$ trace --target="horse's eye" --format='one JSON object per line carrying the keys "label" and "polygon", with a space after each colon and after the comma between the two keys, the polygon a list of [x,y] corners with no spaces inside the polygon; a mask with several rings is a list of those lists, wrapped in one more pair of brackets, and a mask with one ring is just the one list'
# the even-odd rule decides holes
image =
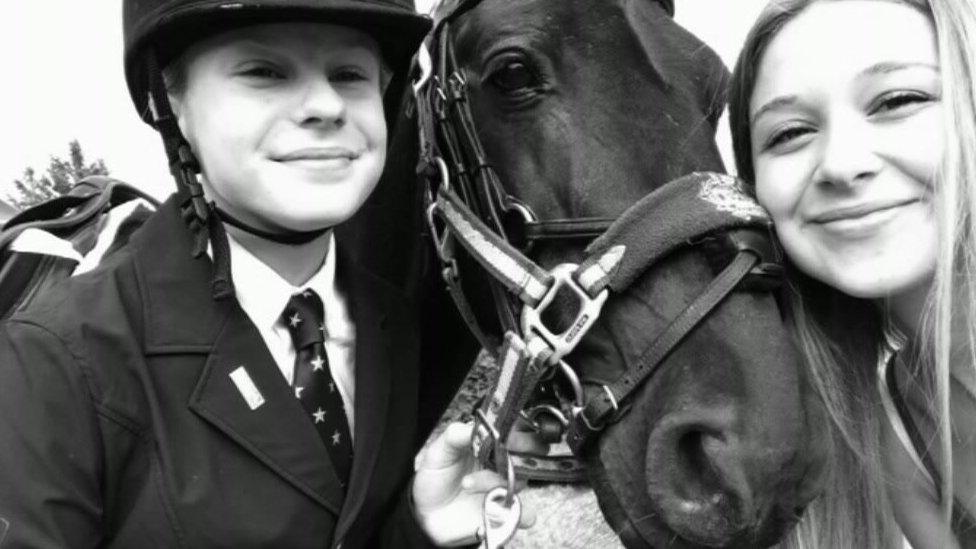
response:
{"label": "horse's eye", "polygon": [[513,60],[506,63],[490,75],[489,82],[500,90],[509,93],[537,86],[537,80],[533,70],[525,63],[517,60]]}

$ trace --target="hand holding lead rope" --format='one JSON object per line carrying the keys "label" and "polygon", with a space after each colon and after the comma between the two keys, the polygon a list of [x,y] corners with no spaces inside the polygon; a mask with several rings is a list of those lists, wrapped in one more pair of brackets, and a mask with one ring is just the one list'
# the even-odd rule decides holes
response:
{"label": "hand holding lead rope", "polygon": [[[514,483],[514,474],[508,478],[493,470],[478,468],[471,450],[472,424],[452,423],[428,445],[419,457],[411,494],[418,523],[431,541],[440,546],[456,546],[482,542],[486,538],[501,540],[497,547],[511,538],[511,534],[502,537],[502,527],[510,523],[516,528],[529,528],[535,521],[531,508],[523,508],[521,502],[515,503],[515,493],[518,488]],[[500,496],[488,497],[495,493]]]}
{"label": "hand holding lead rope", "polygon": [[522,504],[517,494],[510,493],[506,487],[497,487],[486,494],[482,511],[484,524],[483,531],[479,531],[479,537],[482,541],[482,548],[487,549],[502,549],[507,542],[513,537],[518,527],[522,513]]}

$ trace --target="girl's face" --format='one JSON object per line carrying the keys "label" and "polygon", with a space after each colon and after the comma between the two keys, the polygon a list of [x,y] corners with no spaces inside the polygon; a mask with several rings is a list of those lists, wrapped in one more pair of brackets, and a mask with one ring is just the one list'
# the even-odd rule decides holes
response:
{"label": "girl's face", "polygon": [[941,85],[934,29],[925,15],[906,5],[885,1],[852,0],[815,3],[787,24],[770,43],[760,65],[750,111],[758,201],[769,210],[785,250],[795,264],[807,274],[854,297],[873,298],[915,295],[929,286],[935,268],[938,233],[931,188],[943,151]]}
{"label": "girl's face", "polygon": [[387,135],[382,102],[382,64],[377,43],[365,33],[349,28],[317,23],[263,24],[227,32],[195,45],[186,55],[186,90],[172,98],[180,127],[201,162],[207,196],[238,219],[268,230],[313,230],[340,223],[355,213],[377,183],[385,160]]}

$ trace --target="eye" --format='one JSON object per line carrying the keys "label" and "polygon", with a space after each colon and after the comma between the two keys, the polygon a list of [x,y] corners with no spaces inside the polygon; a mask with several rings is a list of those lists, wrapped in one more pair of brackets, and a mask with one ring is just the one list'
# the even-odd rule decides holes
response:
{"label": "eye", "polygon": [[895,91],[881,96],[875,101],[872,108],[870,109],[869,114],[873,115],[877,114],[882,115],[890,113],[903,112],[908,111],[916,107],[920,107],[933,101],[935,99],[928,94],[915,91]]}
{"label": "eye", "polygon": [[512,95],[520,93],[530,92],[540,87],[541,82],[536,70],[525,60],[518,56],[510,55],[496,64],[495,68],[490,72],[486,80],[488,84],[504,94]]}
{"label": "eye", "polygon": [[246,65],[238,74],[249,79],[260,80],[282,80],[286,78],[284,71],[270,64]]}
{"label": "eye", "polygon": [[348,83],[371,81],[370,72],[362,67],[349,66],[345,66],[333,70],[330,74],[330,80],[334,82]]}
{"label": "eye", "polygon": [[791,125],[777,130],[770,135],[763,148],[765,150],[778,149],[785,150],[791,145],[798,145],[801,138],[813,131],[810,127],[802,125]]}

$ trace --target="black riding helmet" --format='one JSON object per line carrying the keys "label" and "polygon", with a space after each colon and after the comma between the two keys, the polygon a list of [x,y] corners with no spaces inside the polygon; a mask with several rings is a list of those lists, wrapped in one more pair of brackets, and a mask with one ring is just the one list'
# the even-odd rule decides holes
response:
{"label": "black riding helmet", "polygon": [[385,103],[388,126],[395,118],[395,110],[408,78],[411,59],[430,27],[430,19],[415,12],[414,0],[123,0],[124,65],[129,91],[138,113],[148,123],[153,124],[152,114],[148,108],[149,78],[146,56],[150,49],[154,50],[158,68],[164,68],[194,42],[226,30],[251,24],[291,21],[319,21],[358,28],[371,35],[379,43],[384,60],[394,74],[385,97]]}
{"label": "black riding helmet", "polygon": [[213,293],[218,298],[234,294],[230,276],[228,243],[220,219],[253,234],[284,244],[298,244],[309,242],[329,229],[304,232],[269,233],[243,223],[207,202],[196,176],[200,166],[175,121],[163,84],[162,70],[181,55],[187,47],[200,40],[231,29],[257,24],[283,22],[323,22],[357,28],[372,36],[379,44],[383,59],[393,73],[384,98],[387,126],[392,129],[401,97],[408,82],[411,59],[431,26],[430,19],[417,13],[411,0],[123,0],[124,67],[130,95],[141,118],[160,132],[181,199],[181,212],[196,238],[195,257],[205,253],[209,241],[213,249],[214,274]]}

